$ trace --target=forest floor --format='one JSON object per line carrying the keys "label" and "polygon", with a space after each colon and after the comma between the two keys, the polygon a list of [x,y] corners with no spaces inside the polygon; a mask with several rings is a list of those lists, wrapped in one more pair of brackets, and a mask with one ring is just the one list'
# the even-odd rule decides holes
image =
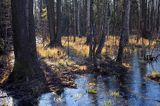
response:
{"label": "forest floor", "polygon": [[[128,70],[124,67],[126,66],[122,66],[109,58],[103,58],[99,60],[98,61],[100,68],[101,69],[96,69],[92,63],[87,59],[88,55],[89,47],[88,45],[85,45],[85,38],[80,38],[76,37],[76,41],[74,42],[73,38],[70,38],[64,37],[62,40],[63,47],[59,48],[50,48],[44,45],[48,45],[45,43],[38,43],[37,45],[37,49],[40,59],[43,64],[44,71],[47,84],[50,90],[53,91],[58,92],[58,93],[62,91],[64,87],[76,87],[76,85],[74,83],[75,74],[94,73],[98,73],[100,72],[104,74],[114,74],[120,74],[124,73],[124,69],[125,71]],[[105,57],[105,55],[107,52],[105,47],[102,52],[103,57]],[[111,52],[108,52],[113,55],[115,55]],[[106,73],[105,70],[108,69],[108,70]],[[111,70],[116,70],[116,72],[114,71]],[[107,44],[104,45],[107,46]],[[125,64],[124,64],[124,65],[128,66]],[[68,41],[69,39],[69,43]]]}
{"label": "forest floor", "polygon": [[[62,43],[63,47],[59,48],[50,48],[47,46],[48,42],[38,43],[37,44],[37,49],[40,59],[43,64],[43,68],[46,68],[44,72],[48,87],[52,91],[58,92],[58,93],[62,91],[64,87],[77,87],[74,83],[75,74],[94,73],[101,74],[99,73],[106,74],[115,74],[119,75],[123,74],[127,72],[127,68],[130,68],[130,64],[124,61],[123,65],[118,64],[114,61],[116,57],[117,53],[118,44],[119,38],[117,37],[109,36],[106,40],[105,46],[102,51],[102,59],[98,59],[98,64],[100,68],[101,69],[96,69],[93,64],[89,61],[87,59],[89,50],[89,46],[84,44],[86,40],[85,37],[76,37],[76,41],[74,43],[74,38],[72,37],[69,38],[65,37],[62,38]],[[138,39],[138,40],[134,37],[130,38],[128,47],[125,50],[125,54],[127,55],[131,53],[133,48],[136,47],[142,48],[142,39]],[[149,40],[144,40],[145,46],[146,48],[149,44]],[[152,45],[156,44],[152,41]]]}
{"label": "forest floor", "polygon": [[[75,76],[76,74],[95,73],[100,74],[98,73],[109,74],[119,74],[117,75],[123,74],[127,72],[127,68],[128,68],[132,67],[128,63],[124,61],[123,65],[120,65],[114,61],[117,54],[118,43],[119,39],[118,37],[116,37],[110,36],[106,38],[106,42],[104,47],[102,51],[102,56],[105,57],[100,60],[98,58],[98,64],[99,62],[100,69],[96,69],[94,68],[92,63],[87,60],[89,48],[89,46],[85,45],[85,39],[83,36],[82,38],[76,37],[76,41],[74,43],[73,37],[67,38],[68,37],[63,37],[62,39],[62,43],[63,47],[59,48],[51,48],[47,46],[49,42],[42,42],[39,40],[37,40],[37,49],[39,57],[39,59],[41,62],[41,68],[43,69],[45,77],[47,87],[48,87],[50,91],[57,92],[55,93],[59,94],[63,92],[63,88],[68,87],[76,87],[75,82],[74,84]],[[1,61],[3,65],[2,66],[0,62],[0,72],[0,84],[4,83],[7,79],[11,71],[13,66],[14,59],[13,52],[12,55],[8,56],[10,57],[9,59],[7,55],[0,58],[2,60],[8,60],[6,61]],[[129,44],[125,50],[125,54],[129,54],[133,52],[131,50],[135,48],[133,47],[142,48],[142,40],[140,39],[137,40],[136,38],[130,38],[129,43]],[[144,40],[145,46],[146,48],[149,44],[148,40]],[[155,45],[155,42],[152,42],[152,45]],[[105,71],[108,70],[107,72]]]}

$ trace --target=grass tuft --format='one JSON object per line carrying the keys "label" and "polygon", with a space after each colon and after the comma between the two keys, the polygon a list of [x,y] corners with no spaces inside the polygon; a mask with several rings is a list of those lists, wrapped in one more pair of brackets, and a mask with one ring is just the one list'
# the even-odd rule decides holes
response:
{"label": "grass tuft", "polygon": [[109,94],[114,97],[119,97],[120,95],[119,91],[113,91]]}
{"label": "grass tuft", "polygon": [[156,81],[156,82],[160,83],[160,72],[156,70],[155,70],[151,72],[152,73],[146,76],[152,80]]}

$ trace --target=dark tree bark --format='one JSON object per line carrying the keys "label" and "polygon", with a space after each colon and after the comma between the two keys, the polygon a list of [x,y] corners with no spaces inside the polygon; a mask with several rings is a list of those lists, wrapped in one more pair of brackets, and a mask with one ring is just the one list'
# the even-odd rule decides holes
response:
{"label": "dark tree bark", "polygon": [[104,46],[105,42],[106,35],[109,35],[109,18],[108,14],[109,10],[109,5],[108,0],[105,0],[104,3],[103,13],[104,15],[102,19],[103,19],[102,28],[101,27],[102,33],[102,35],[99,42],[96,52],[96,56],[101,57],[101,53]]}
{"label": "dark tree bark", "polygon": [[74,42],[76,39],[77,34],[78,36],[77,31],[78,33],[77,28],[77,15],[78,17],[77,12],[78,14],[77,10],[78,12],[77,7],[78,3],[77,0],[75,0],[73,1],[74,5],[74,29],[73,27],[74,31]]}
{"label": "dark tree bark", "polygon": [[79,37],[80,35],[80,15],[81,3],[82,2],[78,1],[77,10],[77,33]]}
{"label": "dark tree bark", "polygon": [[5,54],[7,54],[9,52],[11,44],[10,43],[11,41],[10,40],[12,32],[11,29],[11,16],[10,11],[11,13],[10,6],[10,1],[8,0],[1,0],[0,3],[0,55]]}
{"label": "dark tree bark", "polygon": [[34,26],[33,7],[33,0],[12,0],[11,7],[12,5],[12,20],[13,30],[14,36],[13,34],[14,42],[14,46],[15,62],[13,72],[11,75],[12,82],[13,81],[22,81],[27,80],[27,81],[33,78],[37,73],[42,73],[38,70],[40,70],[39,64],[37,56],[36,47],[36,43]]}
{"label": "dark tree bark", "polygon": [[86,35],[87,37],[86,43],[88,46],[91,41],[90,32],[91,29],[90,26],[91,28],[90,23],[90,18],[91,18],[90,14],[91,10],[90,11],[91,7],[90,8],[91,4],[91,0],[87,0],[87,19],[86,17],[87,25],[86,23],[87,27]]}
{"label": "dark tree bark", "polygon": [[158,11],[157,15],[158,14],[157,19],[156,30],[157,28],[157,33],[160,33],[160,1],[158,1]]}
{"label": "dark tree bark", "polygon": [[56,36],[55,35],[55,13],[54,0],[46,0],[47,8],[48,15],[47,13],[48,17],[48,24],[49,28],[50,40],[50,44],[49,44],[51,47],[55,45]]}
{"label": "dark tree bark", "polygon": [[62,21],[62,11],[61,0],[57,0],[57,34],[55,44],[56,42],[56,46],[62,46],[61,39],[62,34],[61,36],[62,32],[61,34],[61,29],[62,25],[61,27]]}
{"label": "dark tree bark", "polygon": [[145,36],[145,34],[147,30],[147,1],[146,0],[142,0],[141,6],[141,10],[142,18],[141,24],[142,36]]}
{"label": "dark tree bark", "polygon": [[95,57],[95,49],[96,45],[95,47],[94,36],[94,34],[95,30],[94,32],[95,28],[94,22],[93,18],[94,20],[93,16],[94,18],[93,4],[94,3],[93,0],[90,0],[90,4],[89,8],[90,6],[89,12],[90,10],[89,14],[90,13],[89,17],[90,16],[89,20],[90,18],[89,23],[89,27],[90,25],[89,30],[89,35],[88,35],[90,40],[89,45],[89,57],[91,61],[94,61]]}
{"label": "dark tree bark", "polygon": [[122,63],[123,56],[123,52],[124,48],[126,45],[128,41],[129,31],[129,24],[130,16],[129,18],[130,14],[130,6],[131,0],[124,0],[124,8],[123,19],[123,23],[122,30],[120,38],[119,46],[117,60],[116,61],[120,63]]}

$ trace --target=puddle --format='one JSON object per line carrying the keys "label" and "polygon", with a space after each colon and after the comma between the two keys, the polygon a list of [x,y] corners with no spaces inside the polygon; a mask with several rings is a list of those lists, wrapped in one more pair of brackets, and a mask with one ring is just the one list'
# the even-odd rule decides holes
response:
{"label": "puddle", "polygon": [[[93,74],[77,75],[75,82],[77,84],[77,88],[76,89],[70,88],[65,88],[63,93],[59,96],[58,96],[54,93],[48,93],[41,95],[42,96],[38,98],[38,106],[160,106],[160,84],[150,80],[145,80],[145,76],[150,73],[154,70],[159,70],[160,72],[160,63],[159,61],[151,63],[143,63],[141,62],[137,53],[135,53],[132,57],[130,61],[132,65],[132,67],[129,72],[128,74],[119,77],[113,76],[108,76],[100,75],[98,76]],[[6,98],[0,98],[0,103],[6,103],[10,106],[14,103],[12,98],[8,97]],[[2,97],[5,94],[1,94]]]}

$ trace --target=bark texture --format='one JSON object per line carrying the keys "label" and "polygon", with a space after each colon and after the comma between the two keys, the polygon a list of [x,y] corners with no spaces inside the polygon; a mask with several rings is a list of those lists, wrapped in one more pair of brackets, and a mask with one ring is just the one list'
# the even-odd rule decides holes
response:
{"label": "bark texture", "polygon": [[28,81],[33,78],[34,75],[40,71],[40,69],[37,55],[36,48],[36,43],[34,26],[33,7],[33,0],[12,0],[11,7],[12,5],[12,24],[13,30],[14,36],[13,34],[14,42],[14,46],[15,62],[14,66],[13,73],[11,74],[14,81],[19,81],[26,80]]}
{"label": "bark texture", "polygon": [[130,6],[131,0],[124,0],[124,8],[123,19],[122,32],[121,31],[119,46],[117,60],[116,61],[120,63],[122,63],[123,56],[123,52],[124,48],[126,45],[128,41],[129,31],[129,24],[130,16],[129,18],[130,14]]}
{"label": "bark texture", "polygon": [[48,15],[47,13],[48,17],[47,15],[48,19],[49,32],[50,36],[50,46],[54,46],[55,40],[55,13],[54,0],[46,0]]}

